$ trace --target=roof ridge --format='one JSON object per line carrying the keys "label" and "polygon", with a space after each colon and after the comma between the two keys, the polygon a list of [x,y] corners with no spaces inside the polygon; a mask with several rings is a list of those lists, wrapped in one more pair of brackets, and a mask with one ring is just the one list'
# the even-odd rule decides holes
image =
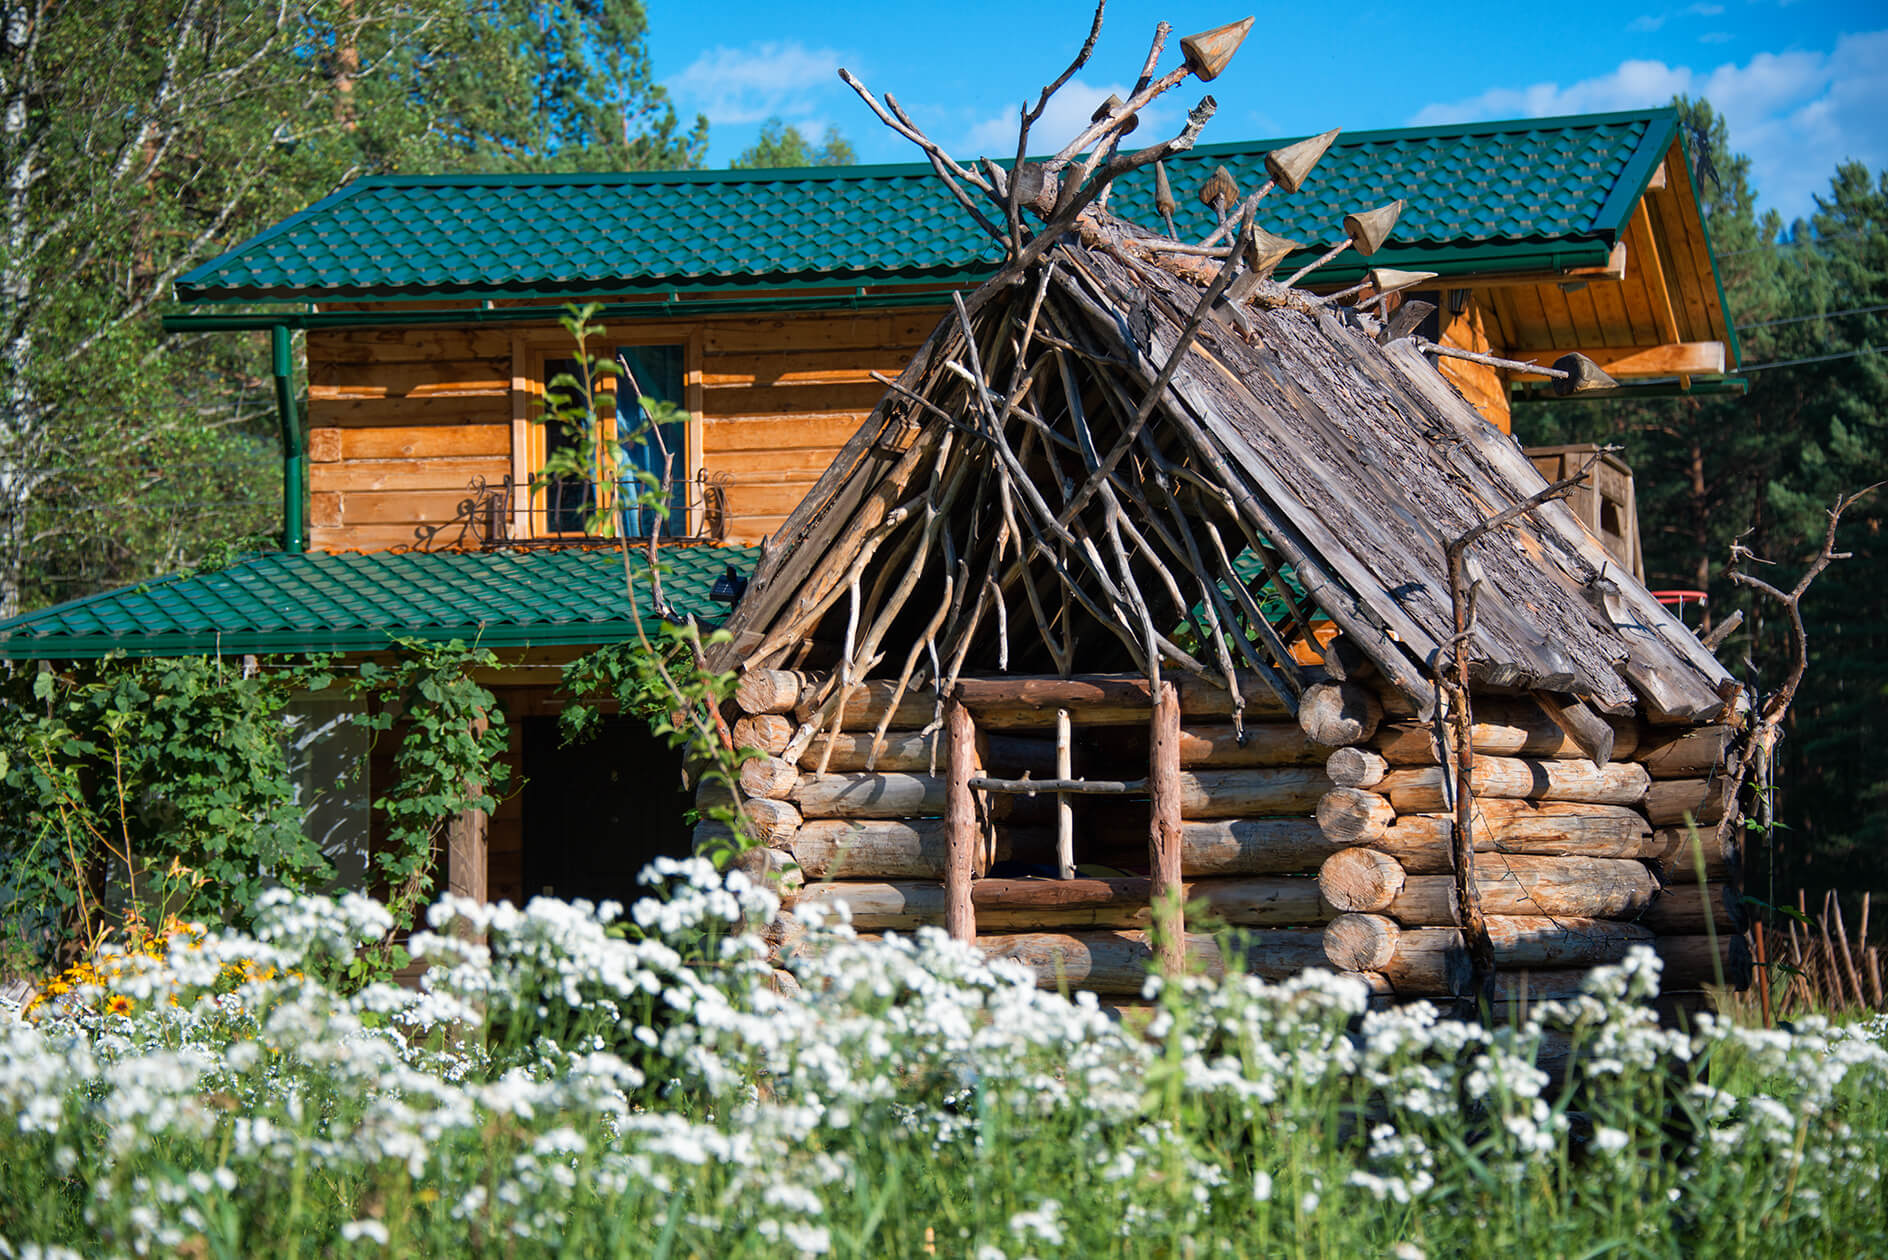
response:
{"label": "roof ridge", "polygon": [[[389,173],[362,176],[317,205],[323,205],[348,192],[373,188],[443,187],[495,185],[534,187],[710,183],[835,182],[854,179],[911,178],[930,180],[935,174],[926,161],[766,168],[731,167],[630,171]],[[1631,121],[1652,121],[1677,114],[1671,106],[1633,110],[1484,120],[1341,131],[1332,146],[1337,148],[1416,137],[1438,137],[1608,125]],[[1195,144],[1187,153],[1197,155],[1268,152],[1306,138],[1301,134]],[[1012,157],[992,157],[1003,168],[1014,164]],[[1042,160],[1048,154],[1032,154],[1028,160]]]}

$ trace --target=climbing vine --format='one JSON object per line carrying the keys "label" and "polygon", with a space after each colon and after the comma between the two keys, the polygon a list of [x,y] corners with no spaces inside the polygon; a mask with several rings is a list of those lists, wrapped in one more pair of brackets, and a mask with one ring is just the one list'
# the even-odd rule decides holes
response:
{"label": "climbing vine", "polygon": [[[507,744],[505,723],[495,695],[475,678],[474,671],[499,667],[495,654],[455,640],[441,644],[401,639],[393,663],[363,662],[354,687],[357,697],[374,703],[359,720],[377,734],[391,731],[397,720],[401,726],[391,787],[372,803],[387,819],[386,843],[373,854],[376,871],[386,884],[385,900],[398,934],[410,928],[419,909],[431,900],[445,827],[454,816],[466,810],[495,811],[496,796],[508,783],[509,768],[503,760]],[[380,955],[394,967],[405,965],[405,955],[390,936]]]}

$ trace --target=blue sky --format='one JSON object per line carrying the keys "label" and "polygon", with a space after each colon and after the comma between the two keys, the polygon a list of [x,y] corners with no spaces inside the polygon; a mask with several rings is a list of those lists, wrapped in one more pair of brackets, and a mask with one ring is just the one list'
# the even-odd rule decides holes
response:
{"label": "blue sky", "polygon": [[[1230,69],[1209,87],[1220,107],[1203,140],[1228,141],[1299,135],[1335,126],[1353,129],[1610,110],[1664,104],[1677,92],[1706,96],[1729,121],[1733,146],[1752,157],[1762,202],[1789,217],[1810,212],[1838,162],[1849,158],[1888,168],[1888,4],[1881,0],[1604,0],[1579,6],[1464,3],[1423,7],[1360,1],[1297,6],[1261,20]],[[843,64],[878,94],[890,90],[925,129],[958,156],[1012,154],[1016,106],[1061,71],[1087,31],[1088,3],[996,3],[974,0],[918,5],[831,0],[820,3],[649,0],[650,48],[656,73],[685,115],[704,112],[711,121],[710,162],[721,166],[752,141],[763,119],[777,115],[813,135],[836,123],[866,162],[915,160],[917,151],[882,126],[836,77]],[[1135,78],[1156,22],[1166,18],[1176,30],[1162,66],[1177,64],[1179,36],[1245,16],[1249,10],[1189,3],[1114,0],[1094,57],[1045,121],[1045,140],[1072,134],[1100,99]],[[1202,88],[1191,82],[1165,97],[1155,128],[1170,132]]]}

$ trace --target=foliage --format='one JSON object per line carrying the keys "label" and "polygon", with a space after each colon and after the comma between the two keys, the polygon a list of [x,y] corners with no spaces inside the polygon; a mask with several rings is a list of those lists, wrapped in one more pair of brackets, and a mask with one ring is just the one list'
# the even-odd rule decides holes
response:
{"label": "foliage", "polygon": [[853,147],[836,126],[829,125],[818,148],[795,126],[786,124],[780,117],[771,117],[763,123],[755,143],[738,155],[729,165],[736,169],[748,168],[763,169],[853,165],[857,159]]}
{"label": "foliage", "polygon": [[289,686],[286,675],[249,675],[228,661],[191,659],[108,661],[58,672],[15,671],[0,691],[0,887],[7,889],[7,936],[0,949],[20,962],[64,939],[91,946],[107,932],[126,933],[178,911],[220,922],[246,919],[266,887],[316,885],[330,873],[317,847],[302,835],[288,785],[280,717]]}
{"label": "foliage", "polygon": [[[666,864],[670,887],[626,914],[541,899],[522,909],[442,903],[413,947],[433,967],[419,991],[380,984],[349,996],[312,977],[387,928],[386,912],[363,899],[271,898],[254,935],[178,933],[158,959],[105,954],[94,977],[22,1020],[0,1019],[0,1237],[14,1255],[38,1244],[82,1253],[648,1255],[1306,1255],[1773,1255],[1878,1255],[1888,1244],[1879,1193],[1888,1147],[1888,1023],[1838,1028],[1808,1017],[1792,1032],[1762,1032],[1706,1017],[1691,1034],[1659,1029],[1643,1001],[1659,966],[1649,951],[1594,976],[1587,998],[1539,1006],[1534,1021],[1501,1029],[1439,1020],[1429,1006],[1370,1012],[1360,983],[1318,972],[1274,984],[1238,975],[1160,985],[1152,1018],[1128,1022],[1036,987],[1033,975],[930,932],[875,944],[818,924],[789,984],[777,981],[752,930],[775,905],[743,878],[696,861]],[[1573,1066],[1557,1081],[1535,1065],[1565,1049]]]}
{"label": "foliage", "polygon": [[189,566],[215,540],[271,529],[278,518],[279,454],[265,336],[162,337],[157,319],[177,276],[361,175],[410,171],[644,169],[699,165],[705,148],[705,121],[684,132],[648,66],[644,8],[635,0],[291,0],[279,6],[232,0],[113,0],[80,6],[21,0],[0,32],[0,177],[12,191],[0,243],[0,615]]}
{"label": "foliage", "polygon": [[[1705,103],[1679,100],[1681,117],[1706,137],[1700,192],[1730,316],[1737,323],[1749,385],[1748,395],[1522,405],[1515,410],[1515,430],[1529,445],[1591,440],[1617,441],[1633,468],[1650,586],[1707,590],[1711,601],[1702,626],[1741,608],[1748,619],[1718,653],[1759,694],[1785,676],[1790,644],[1780,612],[1730,585],[1724,576],[1732,541],[1740,536],[1758,556],[1781,565],[1787,581],[1820,546],[1828,508],[1837,497],[1888,477],[1888,365],[1866,348],[1888,341],[1888,316],[1868,308],[1888,305],[1888,178],[1853,163],[1840,168],[1812,219],[1785,227],[1774,214],[1757,215],[1748,159],[1734,152],[1723,120]],[[1855,889],[1888,884],[1888,783],[1873,752],[1888,741],[1888,555],[1879,542],[1888,508],[1875,494],[1844,515],[1842,545],[1855,555],[1824,573],[1804,600],[1812,660],[1782,750],[1774,802],[1784,838],[1747,865],[1746,885],[1768,902],[1783,900],[1794,887]]]}
{"label": "foliage", "polygon": [[[510,773],[503,759],[507,744],[504,721],[495,696],[472,676],[475,670],[497,668],[497,659],[489,650],[472,648],[457,640],[442,644],[402,639],[395,663],[362,662],[355,693],[376,702],[362,721],[373,731],[388,732],[397,718],[402,727],[391,786],[373,803],[388,819],[386,843],[374,853],[375,866],[390,892],[386,906],[396,931],[407,929],[431,898],[444,829],[454,816],[465,810],[493,811]],[[382,959],[397,968],[406,962],[389,937]]]}

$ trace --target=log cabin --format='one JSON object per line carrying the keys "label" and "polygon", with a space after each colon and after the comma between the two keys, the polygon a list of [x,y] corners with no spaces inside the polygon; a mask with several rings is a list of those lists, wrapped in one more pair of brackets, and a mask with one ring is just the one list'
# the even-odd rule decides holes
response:
{"label": "log cabin", "polygon": [[[568,302],[592,302],[640,393],[679,404],[688,419],[666,435],[673,508],[661,522],[624,520],[631,533],[660,529],[676,607],[718,621],[748,574],[780,587],[783,563],[827,574],[807,530],[868,458],[891,468],[934,436],[907,380],[934,399],[956,309],[1010,260],[921,165],[612,175],[378,177],[360,180],[178,280],[171,329],[269,338],[283,440],[283,547],[212,573],[179,576],[0,622],[0,658],[59,661],[107,655],[385,653],[397,638],[476,640],[508,661],[497,688],[522,789],[478,825],[483,857],[454,856],[453,889],[514,902],[538,892],[620,898],[647,857],[688,847],[674,764],[625,719],[588,748],[560,744],[554,669],[597,644],[623,640],[647,614],[623,598],[615,551],[585,543],[572,508],[590,491],[542,472],[558,436],[538,421],[549,384],[574,352],[556,317]],[[1276,687],[1235,671],[1224,697],[1190,677],[1170,697],[1152,657],[1097,648],[1096,631],[1025,666],[972,635],[946,694],[916,666],[884,712],[830,700],[896,683],[915,629],[901,622],[871,663],[836,655],[831,614],[796,629],[812,654],[768,640],[752,588],[735,611],[745,679],[740,734],[762,750],[749,821],[796,863],[810,905],[846,879],[862,925],[898,929],[932,918],[965,932],[965,895],[992,946],[1098,988],[1144,956],[1150,892],[1182,884],[1237,924],[1292,932],[1278,958],[1349,958],[1387,990],[1430,993],[1460,960],[1436,898],[1439,750],[1422,753],[1421,632],[1382,583],[1277,552],[1284,521],[1220,520],[1227,575],[1159,612],[1177,626],[1235,599]],[[1396,415],[1431,414],[1485,448],[1488,504],[1536,484],[1505,449],[1511,399],[1551,395],[1553,364],[1576,351],[1631,391],[1736,390],[1737,344],[1718,284],[1685,137],[1673,110],[1340,134],[1303,188],[1265,201],[1260,221],[1279,238],[1319,243],[1350,210],[1395,198],[1407,208],[1374,254],[1330,260],[1298,291],[1326,295],[1364,285],[1381,268],[1427,274],[1379,306],[1417,315],[1405,333],[1476,357],[1411,358],[1413,341],[1368,351],[1304,312],[1271,313],[1383,376]],[[1481,832],[1516,881],[1529,861],[1608,862],[1603,908],[1569,867],[1547,874],[1579,886],[1571,901],[1503,899],[1502,875],[1477,871],[1495,918],[1621,923],[1618,940],[1648,936],[1679,806],[1649,810],[1626,751],[1723,725],[1690,692],[1722,681],[1690,646],[1668,650],[1691,691],[1660,714],[1614,684],[1599,703],[1620,760],[1587,763],[1531,696],[1589,697],[1586,674],[1496,665],[1498,717],[1473,742],[1489,762]],[[371,786],[389,768],[332,706],[310,699],[297,714],[311,820],[344,856],[372,846]],[[1161,163],[1176,234],[1205,237],[1227,207],[1199,196],[1223,171],[1238,192],[1259,188],[1282,141],[1193,146]],[[1556,504],[1536,540],[1573,568],[1625,584],[1639,573],[1627,481],[1602,495],[1596,476],[1585,533]],[[999,853],[1023,854],[1073,815],[1087,838],[1071,863],[1117,873],[1052,889],[989,878]],[[1338,537],[1435,536],[1432,509],[1370,498],[1318,505]],[[1124,811],[994,786],[1005,776],[1077,774],[1118,774]],[[1147,168],[1115,180],[1109,223],[1162,224],[1161,187]],[[1379,714],[1344,738],[1293,733],[1308,695]],[[1366,425],[1348,434],[1367,465],[1405,459],[1440,486],[1456,475]],[[1165,819],[1181,844],[1143,872],[1128,855],[1136,810]],[[959,693],[1025,668],[1055,676],[1051,690],[978,707]],[[1124,279],[1110,254],[1088,252],[1088,299],[1119,303]],[[1149,799],[1158,775],[1130,770],[1153,749],[1184,768],[1180,798]],[[965,810],[987,824],[979,860],[942,843]],[[1575,966],[1607,953],[1555,940],[1513,955]],[[1355,648],[1376,680],[1365,701],[1329,662]],[[1067,331],[1118,358],[1126,349],[1071,305]],[[1030,610],[1004,576],[993,614],[1020,634]],[[1326,942],[1326,921],[1379,932],[1349,954]],[[1035,486],[1068,432],[1043,439],[1021,477]],[[950,757],[965,746],[992,760],[967,790]],[[1130,377],[1092,387],[1166,404],[1166,394]],[[1340,872],[1363,861],[1384,886],[1352,894]],[[1306,243],[1272,263],[1281,277],[1325,252]],[[1692,792],[1709,760],[1692,756],[1667,794]],[[1607,786],[1553,786],[1561,758]],[[1300,346],[1269,371],[1316,377]],[[628,397],[607,421],[628,430],[641,416]],[[1121,399],[1078,389],[1098,417]],[[964,534],[966,564],[997,544]],[[1714,884],[1730,878],[1731,858],[1709,858]],[[1328,435],[1306,428],[1289,439],[1315,449]],[[1072,734],[1039,739],[1062,711]],[[1035,716],[1003,734],[1017,704]]]}

